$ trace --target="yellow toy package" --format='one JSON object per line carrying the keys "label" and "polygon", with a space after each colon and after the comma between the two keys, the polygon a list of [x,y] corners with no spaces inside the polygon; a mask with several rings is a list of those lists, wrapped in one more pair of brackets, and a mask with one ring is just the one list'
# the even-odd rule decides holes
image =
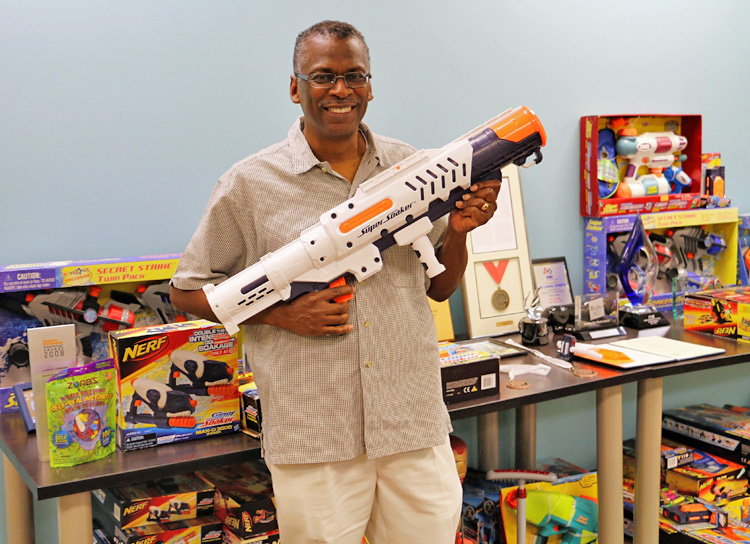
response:
{"label": "yellow toy package", "polygon": [[230,336],[222,325],[203,320],[186,322],[111,332],[110,337],[110,350],[118,371],[118,423],[117,446],[126,451],[239,431],[238,342],[236,337]]}

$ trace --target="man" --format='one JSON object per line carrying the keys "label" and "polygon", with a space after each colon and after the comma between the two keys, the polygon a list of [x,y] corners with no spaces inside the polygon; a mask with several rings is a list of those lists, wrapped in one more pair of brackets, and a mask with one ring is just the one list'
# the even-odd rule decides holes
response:
{"label": "man", "polygon": [[[437,301],[445,300],[457,288],[467,263],[466,234],[489,220],[495,210],[500,181],[480,182],[429,235],[446,270],[429,281],[411,248],[393,246],[383,253],[383,270],[366,280],[303,295],[290,302],[279,303],[247,320],[244,329],[248,364],[254,373],[264,411],[262,451],[272,474],[281,538],[293,544],[315,543],[359,544],[365,532],[372,544],[395,542],[453,543],[461,506],[461,490],[448,438],[452,428],[441,394],[436,333],[426,294]],[[296,40],[290,86],[291,100],[301,105],[303,116],[292,126],[287,139],[237,163],[219,180],[198,228],[186,250],[172,281],[171,299],[178,308],[215,321],[201,287],[230,277],[292,240],[331,208],[351,197],[363,182],[415,152],[411,146],[372,133],[362,121],[372,94],[369,50],[361,33],[346,23],[323,21],[302,32]],[[335,303],[335,298],[356,293],[352,300]]]}

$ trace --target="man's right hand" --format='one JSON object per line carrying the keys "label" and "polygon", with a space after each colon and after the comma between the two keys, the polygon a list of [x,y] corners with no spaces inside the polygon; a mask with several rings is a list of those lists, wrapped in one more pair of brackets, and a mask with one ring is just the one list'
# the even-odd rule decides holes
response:
{"label": "man's right hand", "polygon": [[256,324],[263,323],[278,327],[300,335],[309,336],[336,335],[343,335],[348,333],[354,328],[349,322],[349,302],[334,302],[335,298],[345,295],[354,294],[355,288],[351,285],[343,285],[338,287],[330,288],[321,291],[304,294],[291,301],[278,303],[250,319],[248,323]]}

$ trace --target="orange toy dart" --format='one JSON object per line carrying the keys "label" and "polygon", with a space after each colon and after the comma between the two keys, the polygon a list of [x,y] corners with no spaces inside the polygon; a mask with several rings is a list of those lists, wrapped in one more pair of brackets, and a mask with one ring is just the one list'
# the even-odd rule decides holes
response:
{"label": "orange toy dart", "polygon": [[535,159],[528,167],[542,160],[541,147],[546,144],[545,130],[534,112],[524,106],[507,111],[440,149],[419,151],[362,184],[353,197],[321,215],[319,222],[302,232],[298,239],[263,257],[255,264],[218,285],[209,284],[203,287],[211,308],[230,334],[237,333],[240,323],[278,302],[291,299],[308,292],[322,290],[348,272],[361,281],[382,269],[382,252],[394,245],[411,245],[422,263],[429,277],[434,277],[445,269],[436,259],[434,249],[427,236],[437,219],[455,209],[455,203],[468,193],[474,183],[487,179],[500,179],[500,169],[511,164],[523,166],[532,155]]}

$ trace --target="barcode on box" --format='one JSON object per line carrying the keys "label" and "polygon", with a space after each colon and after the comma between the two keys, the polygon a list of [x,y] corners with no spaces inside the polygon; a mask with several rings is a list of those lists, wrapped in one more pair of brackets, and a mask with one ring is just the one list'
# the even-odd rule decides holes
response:
{"label": "barcode on box", "polygon": [[481,376],[481,390],[492,389],[496,387],[496,374],[487,374]]}

